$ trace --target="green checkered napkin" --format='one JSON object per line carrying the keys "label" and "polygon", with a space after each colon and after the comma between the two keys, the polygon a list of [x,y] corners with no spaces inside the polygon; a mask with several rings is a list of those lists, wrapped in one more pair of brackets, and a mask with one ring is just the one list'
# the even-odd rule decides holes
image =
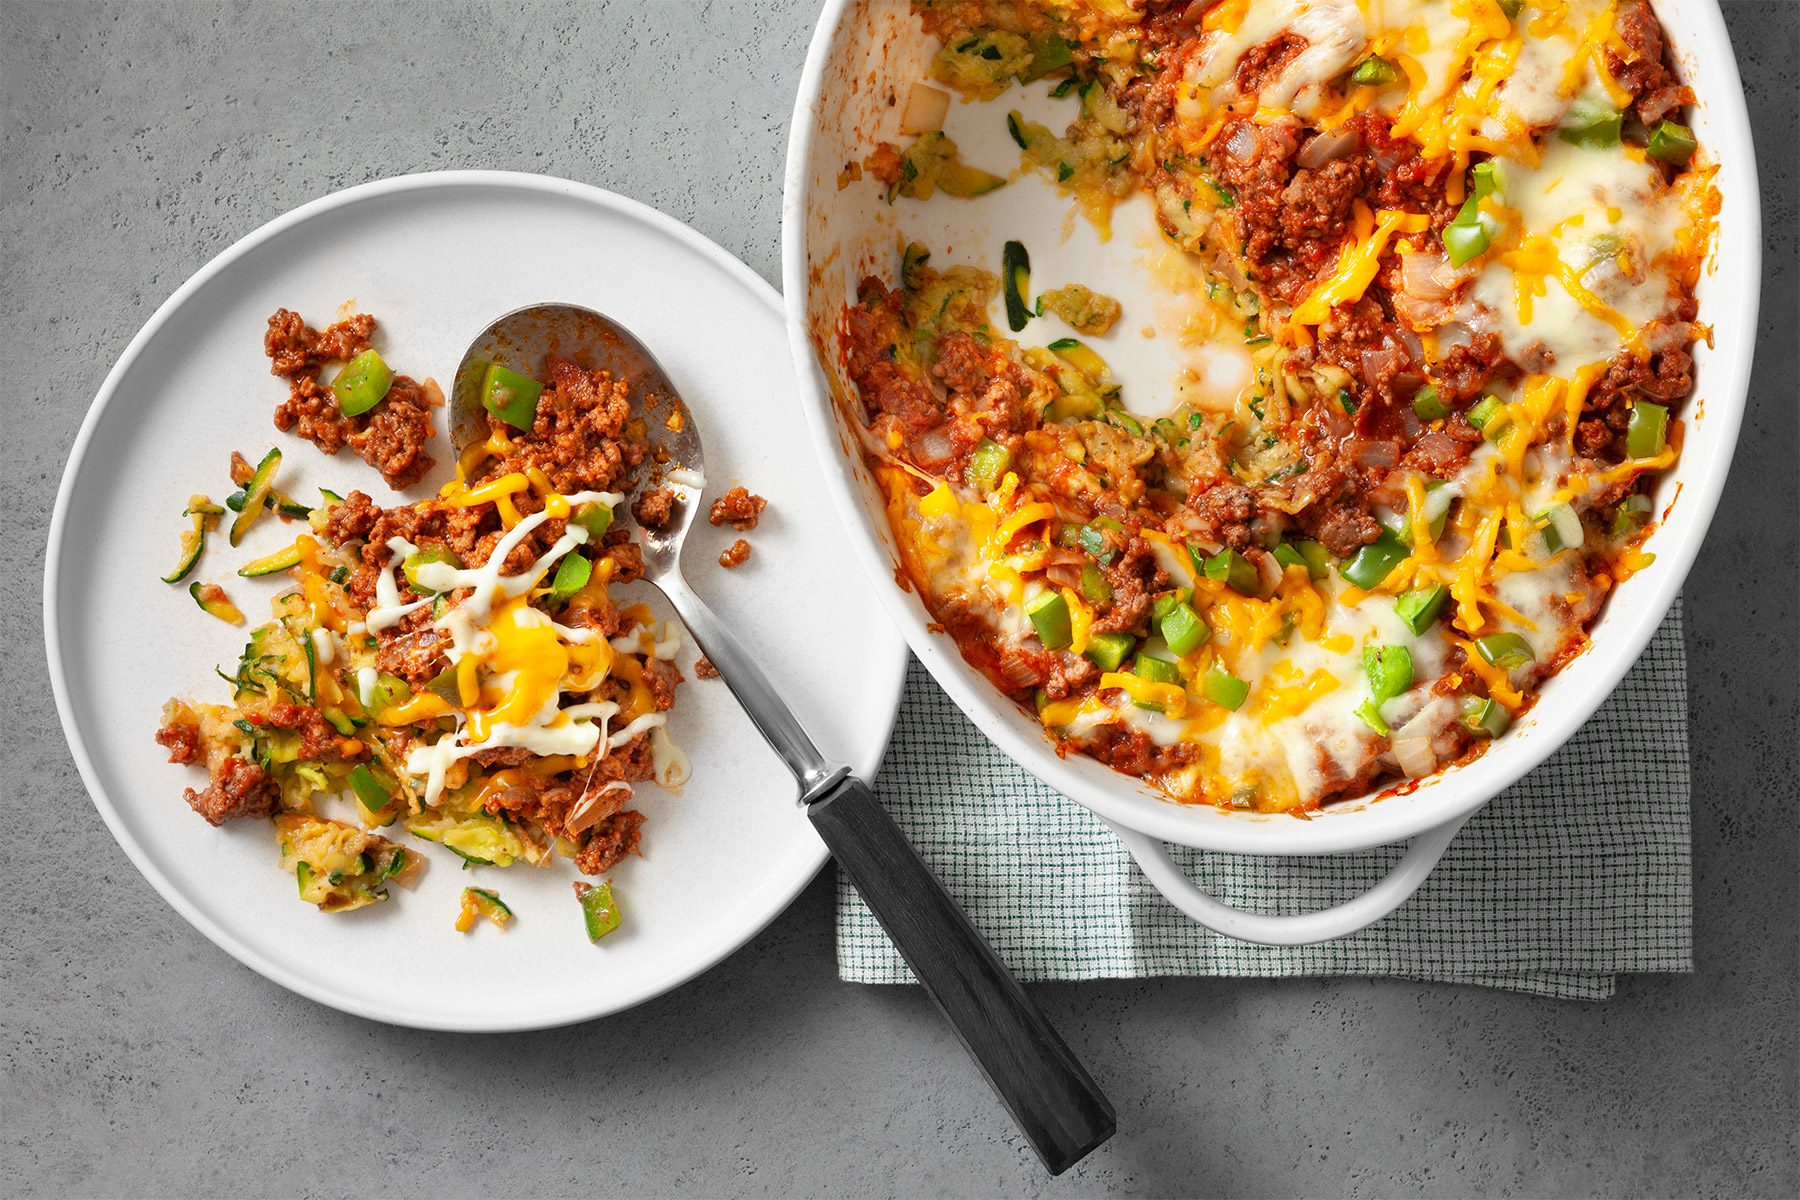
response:
{"label": "green checkered napkin", "polygon": [[[914,661],[877,790],[896,820],[1005,960],[1026,980],[1187,975],[1262,976],[1382,975],[1483,985],[1555,997],[1594,1000],[1612,995],[1616,973],[1692,971],[1689,798],[1685,665],[1679,602],[1614,695],[1561,751],[1471,819],[1424,885],[1403,907],[1369,929],[1325,945],[1285,948],[1250,945],[1209,932],[1173,908],[1147,883],[1121,844],[1097,818],[1029,775],[986,740]],[[1190,877],[1223,900],[1256,911],[1308,911],[1344,901],[1375,883],[1396,863],[1401,846],[1328,857],[1277,859],[1176,849]],[[856,983],[910,983],[913,978],[867,908],[840,877],[837,939],[840,976]]]}

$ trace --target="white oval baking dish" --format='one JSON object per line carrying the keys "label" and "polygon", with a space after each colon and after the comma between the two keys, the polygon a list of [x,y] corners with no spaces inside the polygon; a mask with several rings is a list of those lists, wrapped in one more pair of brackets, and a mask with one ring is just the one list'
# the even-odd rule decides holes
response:
{"label": "white oval baking dish", "polygon": [[[804,409],[830,488],[863,567],[912,649],[956,703],[988,737],[1044,782],[1096,813],[1119,834],[1151,881],[1180,909],[1210,929],[1241,939],[1271,944],[1305,944],[1337,938],[1381,919],[1413,894],[1470,815],[1554,752],[1586,721],[1636,661],[1673,602],[1706,534],[1727,475],[1745,403],[1757,317],[1761,219],[1752,141],[1739,74],[1721,15],[1712,0],[1657,0],[1676,64],[1699,97],[1692,121],[1702,145],[1722,165],[1716,180],[1723,202],[1716,245],[1698,290],[1700,318],[1714,329],[1713,346],[1697,348],[1696,391],[1682,411],[1687,434],[1680,460],[1663,481],[1657,500],[1668,512],[1646,545],[1656,563],[1619,586],[1591,631],[1592,645],[1546,684],[1537,703],[1489,753],[1416,783],[1330,805],[1307,821],[1175,804],[1148,787],[1083,756],[1059,757],[1039,726],[964,661],[950,637],[936,631],[916,595],[895,585],[897,557],[883,509],[883,496],[855,449],[858,402],[844,379],[836,332],[840,312],[865,274],[890,274],[900,232],[895,209],[870,185],[840,187],[839,174],[879,140],[899,141],[900,109],[937,48],[901,0],[830,0],[812,41],[793,118],[784,201],[784,290]],[[1253,855],[1316,855],[1364,849],[1411,839],[1411,847],[1376,887],[1339,907],[1303,915],[1246,914],[1197,890],[1170,858],[1165,843]]]}

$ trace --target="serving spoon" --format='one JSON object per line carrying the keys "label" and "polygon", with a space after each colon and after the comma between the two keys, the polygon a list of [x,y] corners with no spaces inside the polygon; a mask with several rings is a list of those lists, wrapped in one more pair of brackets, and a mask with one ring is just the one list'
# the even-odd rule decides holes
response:
{"label": "serving spoon", "polygon": [[450,408],[451,439],[458,456],[490,435],[480,388],[489,363],[541,380],[546,357],[561,357],[628,383],[632,413],[644,420],[650,452],[641,486],[664,486],[676,496],[668,520],[659,528],[638,527],[646,580],[659,588],[751,719],[798,781],[798,800],[821,837],[974,1059],[1052,1174],[1059,1174],[1112,1135],[1115,1111],[1079,1062],[903,835],[866,783],[822,754],[748,649],[690,587],[679,570],[682,545],[702,504],[703,456],[698,425],[650,351],[624,327],[599,312],[573,305],[543,303],[498,318],[474,340],[458,368]]}

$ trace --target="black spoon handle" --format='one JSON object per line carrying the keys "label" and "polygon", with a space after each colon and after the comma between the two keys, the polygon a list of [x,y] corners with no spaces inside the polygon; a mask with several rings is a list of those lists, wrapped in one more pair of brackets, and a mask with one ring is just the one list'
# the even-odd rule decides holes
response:
{"label": "black spoon handle", "polygon": [[811,821],[919,980],[949,1021],[1051,1173],[1060,1174],[1112,1135],[1116,1127],[1115,1111],[1077,1059],[910,844],[869,788],[855,777],[846,777],[807,806]]}

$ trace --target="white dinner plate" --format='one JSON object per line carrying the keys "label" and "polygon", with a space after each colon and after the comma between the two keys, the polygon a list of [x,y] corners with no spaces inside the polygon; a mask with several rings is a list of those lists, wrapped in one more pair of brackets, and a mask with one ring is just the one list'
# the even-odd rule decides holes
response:
{"label": "white dinner plate", "polygon": [[[719,680],[694,680],[690,645],[670,729],[692,758],[693,778],[679,797],[642,785],[643,852],[611,873],[625,922],[597,946],[587,941],[572,890],[573,864],[460,870],[453,855],[397,833],[430,860],[419,885],[367,909],[329,916],[298,900],[267,822],[248,819],[214,830],[183,803],[182,788],[204,783],[199,768],[170,765],[153,739],[161,706],[172,695],[223,703],[228,693],[213,668],[234,663],[246,633],[201,613],[182,586],[159,582],[174,562],[189,494],[228,495],[227,455],[235,448],[254,461],[272,444],[285,451],[278,486],[304,502],[322,486],[395,501],[374,471],[345,451],[333,459],[272,427],[271,411],[285,393],[261,350],[266,317],[284,305],[323,326],[348,302],[381,322],[376,344],[396,370],[447,384],[466,345],[493,317],[535,301],[568,301],[615,316],[652,348],[702,425],[709,499],[740,482],[770,500],[746,565],[726,571],[715,560],[737,532],[698,522],[684,557],[690,581],[749,643],[826,752],[872,778],[886,743],[902,687],[906,650],[852,560],[800,422],[778,293],[710,241],[649,208],[588,185],[514,173],[458,172],[407,176],[356,187],[313,202],[257,230],[214,259],[160,307],[110,372],[79,432],[57,499],[46,562],[45,609],[49,666],[63,727],[93,800],[125,852],[176,910],[226,951],[280,985],[346,1011],[410,1026],[499,1031],[556,1025],[619,1011],[684,982],[739,947],[789,904],[827,855],[795,801],[796,785]],[[295,527],[265,519],[236,550],[216,533],[192,578],[222,583],[255,625],[286,579],[239,580],[236,566],[288,543]],[[453,931],[460,890],[470,883],[497,889],[518,916],[510,927]],[[446,479],[449,453],[440,411],[435,470],[413,497]]]}

